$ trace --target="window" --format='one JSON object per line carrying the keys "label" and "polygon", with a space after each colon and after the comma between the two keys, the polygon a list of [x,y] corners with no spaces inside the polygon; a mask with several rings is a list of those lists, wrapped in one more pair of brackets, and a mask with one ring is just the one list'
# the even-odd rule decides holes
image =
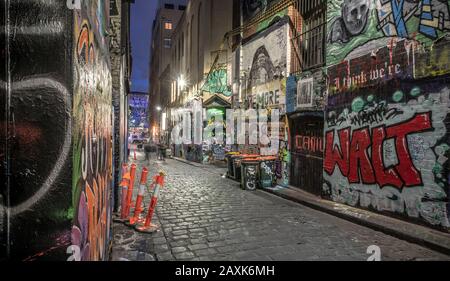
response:
{"label": "window", "polygon": [[164,48],[171,48],[171,39],[169,38],[165,38],[164,41]]}
{"label": "window", "polygon": [[302,19],[302,27],[299,35],[298,32],[293,39],[294,47],[297,51],[296,53],[300,66],[302,71],[322,66],[325,62],[325,47],[326,39],[325,41],[326,19],[326,0],[296,0],[296,7]]}
{"label": "window", "polygon": [[164,5],[165,9],[173,9],[171,10],[175,9],[175,8],[174,4],[166,4]]}
{"label": "window", "polygon": [[186,6],[184,5],[179,5],[178,8],[181,12],[182,11],[186,10]]}
{"label": "window", "polygon": [[164,28],[167,30],[172,30],[173,26],[172,27],[172,22],[168,22],[170,21],[164,23]]}

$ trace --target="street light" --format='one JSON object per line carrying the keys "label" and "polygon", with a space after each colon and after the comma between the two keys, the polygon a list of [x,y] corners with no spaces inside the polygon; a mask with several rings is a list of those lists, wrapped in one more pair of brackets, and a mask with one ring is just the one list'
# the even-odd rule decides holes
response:
{"label": "street light", "polygon": [[180,88],[180,89],[184,89],[185,88],[187,83],[186,82],[186,81],[183,76],[184,75],[179,75],[181,76],[177,79],[179,80],[177,81]]}
{"label": "street light", "polygon": [[161,106],[157,106],[156,109],[157,111],[161,111],[162,110]]}

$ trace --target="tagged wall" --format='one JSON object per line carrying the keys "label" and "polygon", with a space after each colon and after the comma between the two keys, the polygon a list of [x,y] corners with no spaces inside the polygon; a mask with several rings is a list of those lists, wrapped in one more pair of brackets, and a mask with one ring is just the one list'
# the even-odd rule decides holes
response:
{"label": "tagged wall", "polygon": [[[93,1],[82,1],[81,10],[76,10],[64,1],[12,1],[9,11],[10,21],[9,30],[15,31],[6,39],[12,54],[7,58],[11,63],[6,74],[2,72],[1,89],[11,88],[8,98],[11,102],[0,115],[0,123],[7,128],[1,131],[0,140],[10,140],[8,145],[2,144],[0,154],[10,160],[0,164],[2,179],[1,191],[3,200],[1,209],[8,208],[3,239],[6,250],[5,255],[7,259],[28,261],[39,260],[100,260],[106,258],[109,231],[112,148],[111,143],[111,82],[109,66],[109,52],[106,37],[108,19],[109,1]],[[12,171],[8,181],[3,178],[6,169]],[[10,83],[5,83],[3,78],[10,74]]]}
{"label": "tagged wall", "polygon": [[[8,44],[10,55],[2,51],[2,62],[9,60],[9,69],[2,63],[0,87],[10,102],[1,103],[0,123],[2,128],[0,135],[0,154],[3,160],[8,158],[8,162],[0,161],[1,184],[0,189],[2,200],[0,209],[5,217],[2,234],[2,243],[5,247],[4,257],[14,260],[55,259],[64,259],[66,247],[70,242],[71,201],[70,196],[71,144],[71,89],[72,77],[70,65],[71,35],[72,13],[62,1],[9,1],[9,27],[2,21],[2,31],[8,28],[12,31],[9,35],[2,34],[2,49]],[[5,168],[10,171],[9,182],[5,177]],[[4,208],[9,208],[8,214]],[[7,147],[5,142],[8,138]]]}
{"label": "tagged wall", "polygon": [[333,200],[350,205],[398,215],[440,228],[448,229],[450,222],[448,158],[449,154],[448,138],[449,88],[448,40],[449,20],[449,1],[424,0],[420,1],[384,0],[334,0],[328,2],[327,73],[328,77],[328,97],[325,121],[324,186],[322,191]]}
{"label": "tagged wall", "polygon": [[72,246],[67,250],[72,252],[72,256],[68,259],[79,260],[105,260],[108,249],[111,211],[111,176],[112,168],[111,117],[112,95],[108,42],[105,35],[108,21],[109,7],[104,1],[84,1],[82,9],[74,12],[74,69],[75,73],[73,114],[74,118],[73,141],[73,154],[72,199],[74,210],[74,217],[71,235]]}

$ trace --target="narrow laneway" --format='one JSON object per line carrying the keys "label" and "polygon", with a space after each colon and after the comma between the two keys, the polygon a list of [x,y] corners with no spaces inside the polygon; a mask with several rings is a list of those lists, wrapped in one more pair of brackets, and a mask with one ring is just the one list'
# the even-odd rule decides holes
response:
{"label": "narrow laneway", "polygon": [[[370,255],[366,253],[368,246],[375,245],[380,246],[382,260],[448,260],[449,257],[414,244],[409,243],[384,234],[286,200],[262,191],[251,192],[240,189],[238,183],[222,177],[226,170],[210,166],[198,167],[170,159],[163,163],[151,162],[150,169],[152,174],[161,169],[167,173],[167,180],[157,207],[157,215],[162,231],[152,235],[135,233],[123,225],[115,224],[116,238],[113,255],[113,259],[144,260],[312,260],[366,260]],[[138,154],[138,159],[142,159],[143,155]]]}

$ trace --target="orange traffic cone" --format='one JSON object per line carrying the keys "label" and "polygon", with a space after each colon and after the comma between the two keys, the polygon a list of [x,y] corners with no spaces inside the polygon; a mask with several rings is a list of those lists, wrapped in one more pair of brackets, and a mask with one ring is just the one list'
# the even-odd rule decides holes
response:
{"label": "orange traffic cone", "polygon": [[148,211],[148,212],[144,225],[138,226],[140,225],[136,225],[135,229],[139,232],[146,233],[152,233],[158,230],[158,226],[151,223],[152,219],[156,206],[160,190],[164,185],[164,181],[165,175],[163,172],[160,172],[159,175],[155,176],[154,180],[155,182],[155,186]]}
{"label": "orange traffic cone", "polygon": [[146,185],[148,174],[148,168],[144,167],[141,174],[140,184],[135,206],[134,211],[133,217],[131,218],[130,219],[128,224],[127,225],[133,226],[139,221],[140,217],[140,215],[143,210],[141,207],[143,198],[145,193]]}

